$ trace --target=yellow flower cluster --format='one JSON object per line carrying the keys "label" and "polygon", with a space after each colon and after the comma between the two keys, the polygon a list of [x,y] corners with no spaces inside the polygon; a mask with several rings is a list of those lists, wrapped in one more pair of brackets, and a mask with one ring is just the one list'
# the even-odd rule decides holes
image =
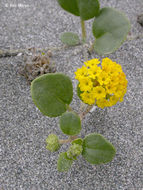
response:
{"label": "yellow flower cluster", "polygon": [[108,107],[115,105],[118,101],[123,101],[123,98],[127,90],[127,80],[121,66],[115,62],[114,62],[108,58],[104,58],[101,63],[101,67],[99,66],[100,62],[99,59],[93,59],[83,63],[85,64],[85,65],[78,69],[75,73],[76,77],[75,77],[79,82],[79,87],[81,92],[80,96],[83,102],[88,104],[90,105],[95,104],[99,107],[101,108]]}

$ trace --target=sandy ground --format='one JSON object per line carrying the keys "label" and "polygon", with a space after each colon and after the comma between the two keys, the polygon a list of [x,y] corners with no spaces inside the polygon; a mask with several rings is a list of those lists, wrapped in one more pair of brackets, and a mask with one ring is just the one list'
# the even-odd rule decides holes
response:
{"label": "sandy ground", "polygon": [[[125,42],[117,51],[109,56],[113,60],[121,64],[128,80],[128,91],[123,102],[111,108],[101,109],[97,109],[93,112],[87,115],[83,121],[81,137],[83,137],[91,132],[96,132],[101,134],[107,138],[116,148],[117,152],[113,161],[105,165],[97,166],[93,166],[89,164],[81,157],[74,164],[71,170],[67,173],[61,173],[57,172],[56,164],[58,153],[66,150],[67,146],[63,146],[58,152],[51,153],[45,149],[45,140],[48,135],[53,132],[57,134],[61,137],[64,137],[58,126],[58,118],[50,118],[43,116],[33,103],[30,94],[30,87],[27,83],[26,79],[19,74],[19,70],[24,64],[22,56],[10,57],[0,59],[0,160],[0,189],[3,190],[97,190],[143,190],[143,178],[142,151],[143,145],[142,136],[143,132],[142,128],[143,124],[143,102],[142,98],[143,94],[143,39],[140,38]],[[55,0],[42,0],[36,1],[32,0],[26,1],[2,0],[0,10],[0,49],[11,49],[34,47],[41,48],[51,46],[58,46],[62,45],[59,38],[61,32],[70,31],[81,33],[79,26],[80,22],[79,18],[67,13],[60,8]],[[141,14],[143,9],[143,0],[101,0],[101,6],[111,6],[125,12],[131,22],[131,36],[143,34],[143,28],[136,22],[138,14]],[[73,51],[78,51],[78,47],[75,47],[53,53],[53,58],[56,64],[58,72],[62,72],[71,77],[75,89],[76,83],[73,73],[83,63],[83,52],[73,55]],[[87,22],[88,40],[92,40],[91,26],[92,20]],[[71,105],[75,110],[79,104],[79,100],[74,92],[74,97]],[[88,58],[98,57],[95,53]],[[17,6],[22,3],[25,7]],[[9,7],[15,5],[18,7]]]}

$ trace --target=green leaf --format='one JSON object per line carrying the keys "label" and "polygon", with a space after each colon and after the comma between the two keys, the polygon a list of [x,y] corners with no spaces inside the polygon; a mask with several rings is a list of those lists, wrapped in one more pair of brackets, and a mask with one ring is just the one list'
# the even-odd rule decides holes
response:
{"label": "green leaf", "polygon": [[93,35],[94,35],[96,39],[95,40],[94,48],[97,53],[100,54],[108,54],[113,52],[120,47],[120,46],[124,41],[130,29],[130,25],[129,21],[126,16],[122,13],[112,8],[103,8],[95,19],[93,23]]}
{"label": "green leaf", "polygon": [[94,133],[92,133],[85,137],[85,139],[83,141],[83,150],[82,154],[83,156],[89,163],[94,164],[99,164],[106,163],[111,161],[115,155],[116,150],[115,149],[111,143],[105,139],[102,135]]}
{"label": "green leaf", "polygon": [[99,11],[99,1],[97,0],[58,0],[58,2],[63,9],[77,16],[79,16],[83,19],[81,20],[87,20],[93,18],[93,17],[98,15]]}
{"label": "green leaf", "polygon": [[44,115],[51,117],[56,117],[60,115],[66,111],[66,104],[70,104],[71,100],[72,102],[73,90],[72,83],[69,77],[64,75],[65,74],[55,73],[57,74],[49,73],[51,74],[46,74],[41,76],[37,78],[33,81],[32,80],[31,91],[32,98],[35,104]]}
{"label": "green leaf", "polygon": [[70,46],[74,46],[79,44],[80,42],[80,40],[77,34],[70,32],[65,32],[67,33],[63,33],[61,36],[61,41],[66,44]]}
{"label": "green leaf", "polygon": [[65,172],[69,170],[70,169],[73,162],[73,160],[68,158],[67,155],[67,153],[65,152],[61,153],[60,153],[57,163],[57,165],[58,171],[63,172]]}
{"label": "green leaf", "polygon": [[77,0],[57,0],[61,7],[65,10],[77,16],[81,16],[79,14],[78,3],[77,5]]}
{"label": "green leaf", "polygon": [[76,138],[78,139],[73,140],[71,144],[74,145],[72,144],[77,144],[82,145],[83,144],[83,140],[80,138]]}
{"label": "green leaf", "polygon": [[46,147],[49,151],[53,152],[58,150],[60,147],[58,136],[54,134],[50,134],[50,136],[49,134],[46,140],[47,146]]}
{"label": "green leaf", "polygon": [[76,135],[80,133],[81,127],[81,123],[80,118],[76,113],[72,112],[67,112],[63,114],[62,115],[60,119],[60,127],[63,133],[67,135]]}

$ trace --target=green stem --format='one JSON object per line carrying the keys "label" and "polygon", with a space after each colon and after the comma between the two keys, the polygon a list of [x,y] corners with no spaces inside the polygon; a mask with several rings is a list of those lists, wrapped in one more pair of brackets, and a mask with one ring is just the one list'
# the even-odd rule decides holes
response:
{"label": "green stem", "polygon": [[85,24],[84,20],[81,19],[81,23],[82,35],[82,42],[85,43],[86,41],[86,33]]}
{"label": "green stem", "polygon": [[89,112],[93,107],[95,105],[88,105],[86,108],[86,110],[81,112],[79,115],[80,119],[83,120],[83,119],[88,112],[89,114]]}
{"label": "green stem", "polygon": [[77,139],[77,136],[71,136],[67,139],[59,139],[59,143],[62,144],[70,143],[71,142],[76,139]]}

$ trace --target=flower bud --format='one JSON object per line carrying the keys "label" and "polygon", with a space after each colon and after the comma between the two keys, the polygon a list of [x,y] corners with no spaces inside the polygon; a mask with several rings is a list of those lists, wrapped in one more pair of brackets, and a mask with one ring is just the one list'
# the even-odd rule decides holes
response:
{"label": "flower bud", "polygon": [[75,144],[71,145],[67,152],[67,156],[72,159],[76,159],[76,157],[80,155],[82,152],[82,146],[78,144],[74,143]]}
{"label": "flower bud", "polygon": [[60,146],[58,137],[54,134],[50,134],[46,140],[47,144],[46,148],[52,152],[57,151],[58,150]]}

